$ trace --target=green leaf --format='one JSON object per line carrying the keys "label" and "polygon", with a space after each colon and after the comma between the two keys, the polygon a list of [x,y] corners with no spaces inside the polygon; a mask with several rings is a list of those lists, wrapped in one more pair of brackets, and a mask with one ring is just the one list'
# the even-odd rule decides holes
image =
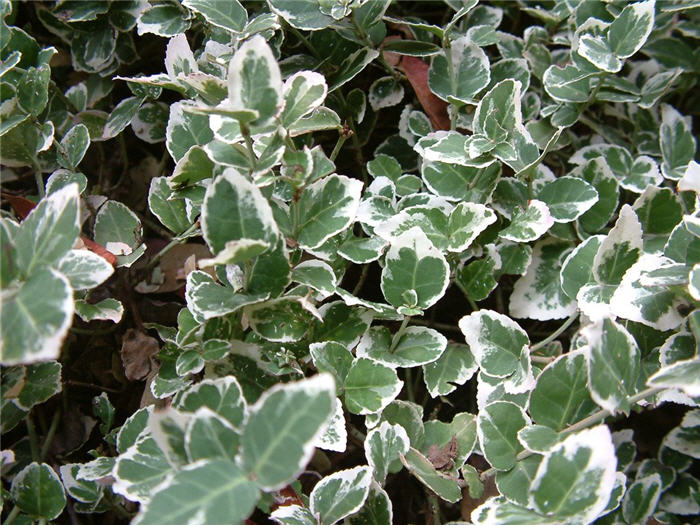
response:
{"label": "green leaf", "polygon": [[190,23],[179,6],[168,4],[158,4],[160,5],[150,6],[146,11],[142,13],[137,22],[137,31],[139,35],[146,33],[152,33],[164,37],[171,37],[184,32],[190,27]]}
{"label": "green leaf", "polygon": [[573,174],[580,176],[587,182],[594,187],[598,195],[598,201],[589,209],[579,217],[578,224],[585,230],[591,232],[598,232],[609,222],[617,208],[619,195],[619,186],[618,182],[604,158],[597,157],[590,160],[581,167],[574,170]]}
{"label": "green leaf", "polygon": [[207,523],[240,522],[251,514],[259,497],[259,488],[231,461],[220,459],[213,459],[194,463],[177,472],[174,477],[155,491],[151,500],[141,508],[133,524],[187,524],[196,519],[200,519]]}
{"label": "green leaf", "polygon": [[350,238],[342,243],[338,250],[338,254],[342,257],[356,264],[366,264],[374,261],[380,258],[384,250],[389,244],[381,238],[376,237],[358,238]]}
{"label": "green leaf", "polygon": [[199,145],[205,145],[212,141],[214,137],[209,124],[209,117],[206,115],[202,115],[189,111],[185,111],[185,103],[181,102],[175,102],[170,107],[170,114],[166,130],[166,146],[171,156],[176,163],[189,151],[192,146]]}
{"label": "green leaf", "polygon": [[400,459],[406,468],[427,487],[441,498],[449,502],[454,503],[461,499],[461,490],[454,479],[442,474],[436,470],[427,458],[414,448],[410,448],[405,455],[400,455]]}
{"label": "green leaf", "polygon": [[[483,50],[472,43],[470,37],[464,36],[452,41],[449,50],[435,56],[432,61],[428,76],[428,84],[431,91],[444,100],[448,102],[460,104],[472,102],[475,96],[489,84],[490,78],[489,60]],[[447,65],[449,60],[452,65]]]}
{"label": "green leaf", "polygon": [[486,299],[497,285],[495,273],[496,271],[497,261],[492,257],[488,256],[482,259],[473,260],[458,270],[456,277],[456,281],[467,295],[470,298],[475,301]]}
{"label": "green leaf", "polygon": [[311,378],[292,383],[280,384],[265,392],[249,410],[249,417],[241,438],[241,449],[240,460],[244,470],[255,477],[257,483],[262,489],[273,490],[282,487],[295,478],[303,470],[313,451],[313,443],[332,413],[335,388],[332,377],[327,374],[320,374]]}
{"label": "green leaf", "polygon": [[366,357],[357,357],[347,373],[344,386],[345,396],[345,403],[348,411],[354,414],[372,414],[380,411],[388,405],[399,393],[403,385],[393,369]]}
{"label": "green leaf", "polygon": [[541,453],[545,452],[558,442],[559,436],[556,431],[549,427],[541,425],[534,425],[525,427],[518,432],[518,439],[525,449],[534,452]]}
{"label": "green leaf", "polygon": [[269,4],[271,10],[297,29],[313,31],[323,29],[334,22],[333,18],[322,13],[319,7],[319,3],[314,0],[270,0]]}
{"label": "green leaf", "polygon": [[589,34],[584,34],[579,39],[579,46],[576,52],[586,59],[599,69],[607,72],[614,73],[620,71],[623,65],[623,61],[615,55],[608,41],[602,36],[596,36]]}
{"label": "green leaf", "polygon": [[206,379],[178,394],[173,402],[173,406],[183,412],[196,413],[201,407],[206,407],[225,419],[236,428],[241,428],[245,421],[246,403],[240,385],[233,375],[220,378],[212,379]]}
{"label": "green leaf", "polygon": [[636,385],[640,367],[640,352],[636,342],[632,336],[623,326],[610,319],[606,319],[582,328],[582,335],[585,339],[587,344],[586,348],[588,367],[588,380],[591,396],[598,405],[612,413],[621,411],[628,413],[631,407],[628,398],[636,392]]}
{"label": "green leaf", "polygon": [[622,505],[622,513],[624,518],[627,523],[646,523],[648,519],[657,507],[658,501],[661,495],[661,478],[659,474],[653,474],[648,476],[637,479],[634,483],[627,488]]}
{"label": "green leaf", "polygon": [[73,291],[67,279],[61,274],[51,268],[44,268],[33,272],[29,279],[20,285],[3,291],[3,306],[0,315],[1,324],[6,327],[11,326],[17,328],[12,330],[3,330],[0,336],[0,361],[5,365],[35,362],[58,358],[61,350],[61,346],[71,324],[74,310]]}
{"label": "green leaf", "polygon": [[83,174],[79,172],[70,171],[65,169],[58,169],[50,175],[46,183],[46,193],[49,194],[53,193],[66,186],[72,183],[78,184],[78,188],[80,195],[84,192],[88,183],[87,177]]}
{"label": "green leaf", "polygon": [[473,355],[466,346],[454,343],[448,343],[446,349],[436,361],[423,365],[423,380],[430,395],[434,398],[447,395],[454,391],[458,385],[462,385],[471,378],[478,368]]}
{"label": "green leaf", "polygon": [[404,55],[420,57],[424,57],[434,55],[440,51],[440,47],[430,42],[415,40],[396,39],[392,40],[387,40],[382,44],[382,52],[389,52]]}
{"label": "green leaf", "polygon": [[282,125],[288,128],[320,106],[325,99],[327,92],[327,86],[323,75],[310,71],[301,71],[293,75],[285,81],[283,89],[285,105],[280,118]]}
{"label": "green leaf", "polygon": [[329,93],[342,86],[360,73],[370,63],[379,56],[379,52],[373,49],[365,48],[361,48],[356,51],[345,58],[338,68],[336,73],[329,77],[328,82],[329,86],[328,91]]}
{"label": "green leaf", "polygon": [[395,307],[404,306],[411,308],[426,309],[436,303],[442,296],[446,290],[449,279],[449,269],[446,261],[440,251],[435,248],[422,231],[415,226],[394,239],[386,255],[385,264],[381,277],[381,289],[387,301]]}
{"label": "green leaf", "polygon": [[489,310],[480,310],[460,319],[459,326],[479,367],[486,373],[495,377],[506,377],[512,374],[520,365],[520,355],[529,348],[529,339],[527,333],[514,321],[505,315]]}
{"label": "green leaf", "polygon": [[145,252],[145,245],[141,244],[142,228],[139,218],[125,205],[117,201],[110,200],[101,206],[95,218],[94,229],[94,241],[117,255],[117,266],[130,266]]}
{"label": "green leaf", "polygon": [[520,210],[516,210],[509,225],[499,233],[499,237],[515,242],[529,242],[537,239],[543,235],[554,223],[554,219],[545,203],[535,199],[529,201],[527,208]]}
{"label": "green leaf", "polygon": [[[508,471],[496,471],[496,485],[500,493],[511,501],[525,507],[528,505],[529,488],[538,467],[541,461],[541,456],[534,454],[520,461],[518,461],[512,469]],[[532,427],[525,427],[523,431],[527,429]]]}
{"label": "green leaf", "polygon": [[333,375],[336,382],[337,387],[341,389],[354,358],[351,352],[343,345],[339,343],[331,341],[327,341],[320,343],[312,343],[309,347],[310,352],[314,365],[319,372],[327,372]]}
{"label": "green leaf", "polygon": [[485,204],[489,201],[500,176],[500,165],[495,163],[485,168],[481,168],[438,162],[424,161],[421,168],[422,179],[430,191],[449,200],[455,200]]}
{"label": "green leaf", "polygon": [[238,0],[233,0],[225,2],[211,2],[203,0],[184,0],[182,5],[202,15],[206,20],[210,24],[224,29],[234,34],[240,32],[245,26],[248,21],[248,16],[245,9]]}
{"label": "green leaf", "polygon": [[608,28],[607,40],[612,51],[620,58],[626,58],[632,56],[643,46],[652,30],[654,25],[655,0],[648,0],[627,5],[613,21]]}
{"label": "green leaf", "polygon": [[474,449],[477,442],[476,417],[466,412],[456,413],[450,423],[434,420],[425,422],[425,442],[422,448],[423,454],[427,453],[429,458],[432,456],[439,469],[444,459],[439,451],[449,448],[454,440],[456,448],[451,455],[452,465],[448,462],[441,467],[445,470],[454,472],[462,468]]}
{"label": "green leaf", "polygon": [[680,389],[692,397],[696,397],[700,395],[700,373],[700,359],[695,358],[691,359],[678,361],[662,368],[656,372],[646,381],[651,386]]}
{"label": "green leaf", "polygon": [[371,486],[370,491],[363,507],[356,513],[348,518],[350,525],[381,525],[393,523],[393,510],[392,503],[388,495],[377,483],[373,482]]}
{"label": "green leaf", "polygon": [[58,151],[58,161],[66,168],[75,170],[82,160],[90,144],[90,139],[87,127],[82,124],[77,124],[70,129],[63,138],[60,143],[60,147]]}
{"label": "green leaf", "polygon": [[56,519],[62,512],[66,504],[66,499],[63,487],[58,476],[48,464],[32,462],[16,474],[12,482],[10,493],[13,501],[22,511],[34,517],[46,520]]}
{"label": "green leaf", "polygon": [[229,65],[227,81],[230,108],[234,110],[252,110],[258,112],[258,117],[251,123],[255,125],[265,125],[277,114],[282,105],[282,83],[280,70],[269,46],[261,35],[255,35],[244,43],[236,52]]}
{"label": "green leaf", "polygon": [[543,83],[545,91],[555,100],[560,102],[581,103],[588,101],[591,91],[591,72],[583,71],[572,65],[567,65],[563,68],[552,64],[545,72],[543,78]]}
{"label": "green leaf", "polygon": [[293,205],[291,213],[295,220],[295,237],[302,248],[311,249],[318,248],[331,237],[348,228],[354,219],[358,209],[362,190],[362,181],[335,174],[323,178],[306,187],[297,202]]}
{"label": "green leaf", "polygon": [[374,479],[380,484],[384,484],[386,477],[389,473],[391,464],[398,459],[400,454],[404,454],[408,452],[410,445],[409,438],[405,430],[401,425],[393,424],[383,421],[382,423],[368,432],[364,444],[364,449],[367,460],[372,469]]}
{"label": "green leaf", "polygon": [[311,513],[319,519],[321,523],[331,525],[356,512],[362,507],[368,495],[372,479],[371,470],[366,465],[350,469],[338,471],[320,480],[314,488],[309,497]]}
{"label": "green leaf", "polygon": [[333,294],[337,285],[337,279],[332,269],[327,263],[317,260],[308,260],[300,263],[293,269],[292,276],[292,280],[296,282],[310,287],[319,292],[325,296],[329,296]]}
{"label": "green leaf", "polygon": [[43,66],[39,67],[32,67],[27,70],[21,78],[17,86],[17,99],[20,107],[33,116],[38,116],[44,109],[48,102],[48,92],[51,70],[48,66]]}
{"label": "green leaf", "polygon": [[212,178],[214,174],[214,163],[208,156],[204,149],[198,146],[192,146],[177,162],[171,176],[167,178],[168,185],[174,190],[194,184],[200,181]]}
{"label": "green leaf", "polygon": [[548,518],[526,507],[517,505],[508,500],[505,497],[500,496],[490,498],[483,504],[475,509],[472,513],[471,517],[474,525],[484,525],[500,523],[516,523],[519,525],[553,525],[561,523],[559,520]]}
{"label": "green leaf", "polygon": [[677,328],[683,319],[679,312],[687,303],[686,299],[663,284],[659,285],[648,281],[648,275],[661,267],[668,265],[671,261],[665,257],[649,254],[643,254],[636,263],[628,269],[619,285],[615,289],[610,301],[610,311],[620,317],[645,324],[659,330],[667,330]]}
{"label": "green leaf", "polygon": [[594,258],[605,236],[599,235],[590,237],[576,247],[567,255],[562,264],[560,276],[561,288],[564,293],[571,299],[575,299],[580,289],[587,284],[594,281],[592,269]]}
{"label": "green leaf", "polygon": [[662,104],[661,109],[662,124],[659,133],[659,143],[663,159],[661,170],[664,177],[674,180],[680,179],[684,174],[688,165],[693,159],[696,148],[696,140],[693,135],[690,121],[688,117],[684,117],[674,108],[667,104]]}
{"label": "green leaf", "polygon": [[60,363],[54,362],[49,362],[27,366],[23,380],[24,384],[16,399],[16,405],[25,410],[29,410],[34,406],[44,402],[49,399],[62,390],[61,375],[62,368]]}
{"label": "green leaf", "polygon": [[295,137],[316,131],[331,130],[341,130],[342,128],[339,116],[331,109],[324,107],[319,107],[307,116],[300,119],[290,126],[288,130],[290,136]]}
{"label": "green leaf", "polygon": [[312,314],[304,306],[303,297],[285,296],[251,305],[246,307],[245,314],[254,332],[268,341],[279,342],[290,342],[300,340],[310,328]]}
{"label": "green leaf", "polygon": [[185,449],[190,463],[204,459],[221,459],[234,460],[239,444],[239,434],[230,423],[207,408],[200,408],[188,422],[185,431]]}
{"label": "green leaf", "polygon": [[356,355],[370,358],[392,368],[401,367],[405,368],[419,366],[436,360],[446,348],[447,342],[446,338],[436,331],[430,328],[413,326],[409,327],[392,339],[385,327],[375,327],[367,331],[356,348]]}
{"label": "green leaf", "polygon": [[184,199],[178,199],[174,198],[172,189],[169,185],[166,177],[153,177],[151,181],[148,196],[148,202],[150,211],[158,218],[161,223],[176,234],[184,232],[191,224],[188,219],[186,207]]}
{"label": "green leaf", "polygon": [[374,111],[387,107],[391,107],[400,103],[404,96],[404,90],[402,84],[396,80],[393,76],[385,76],[374,81],[370,86],[368,97],[370,105]]}
{"label": "green leaf", "polygon": [[14,237],[14,243],[16,248],[18,267],[24,276],[29,276],[38,268],[55,264],[72,249],[79,234],[79,217],[78,202],[79,198],[77,184],[71,184],[42,199],[39,203],[22,222]]}
{"label": "green leaf", "polygon": [[541,513],[561,519],[572,518],[585,522],[592,522],[606,507],[615,483],[616,456],[610,433],[606,426],[600,425],[569,436],[546,453],[538,469],[530,489],[530,506]]}
{"label": "green leaf", "polygon": [[80,299],[75,302],[75,313],[84,321],[89,322],[93,320],[108,320],[117,323],[121,320],[124,310],[122,303],[112,298],[108,298],[93,304]]}
{"label": "green leaf", "polygon": [[479,412],[477,419],[477,431],[480,447],[486,459],[497,470],[509,470],[516,464],[516,455],[524,449],[518,439],[518,433],[521,429],[530,424],[530,420],[522,409],[514,403],[503,401],[498,401],[488,405]]}
{"label": "green leaf", "polygon": [[280,234],[269,203],[258,188],[234,169],[228,168],[207,189],[202,209],[202,229],[204,238],[214,254],[221,252],[229,241],[256,240],[264,242],[271,246],[276,244]]}
{"label": "green leaf", "polygon": [[107,121],[104,126],[102,133],[102,138],[107,139],[115,137],[125,129],[132,121],[145,99],[138,97],[129,97],[124,99],[112,110]]}
{"label": "green leaf", "polygon": [[641,226],[632,208],[628,205],[624,205],[621,209],[616,223],[602,242],[593,262],[593,274],[598,283],[615,285],[620,283],[624,274],[638,258],[641,252],[642,244],[642,233]]}
{"label": "green leaf", "polygon": [[186,298],[188,307],[195,316],[204,320],[223,316],[234,312],[247,305],[263,301],[269,297],[269,293],[251,294],[243,294],[235,293],[233,289],[215,283],[208,273],[200,271],[195,271],[188,274],[186,285]]}
{"label": "green leaf", "polygon": [[486,228],[497,220],[496,215],[490,208],[478,203],[461,202],[451,211],[448,221],[448,235],[449,239],[447,249],[453,252],[461,252],[467,249],[471,244]]}
{"label": "green leaf", "polygon": [[102,257],[88,250],[70,250],[58,263],[57,268],[69,281],[73,290],[89,290],[101,284],[111,276],[114,272],[114,268]]}
{"label": "green leaf", "polygon": [[308,508],[297,505],[285,505],[277,508],[270,514],[270,518],[275,522],[284,525],[318,525],[318,520],[313,516]]}
{"label": "green leaf", "polygon": [[581,352],[571,352],[558,358],[547,365],[537,378],[537,382],[530,396],[530,413],[534,421],[539,425],[545,425],[558,431],[582,419],[595,410],[596,406],[589,395],[588,386],[588,373],[586,355]]}
{"label": "green leaf", "polygon": [[583,180],[573,177],[565,176],[560,177],[544,186],[538,193],[537,198],[546,204],[555,222],[569,222],[574,220],[581,216],[595,204],[598,200],[598,193],[595,188]]}
{"label": "green leaf", "polygon": [[509,302],[509,311],[512,316],[519,318],[529,318],[541,320],[562,319],[568,317],[576,311],[576,302],[566,295],[561,285],[559,277],[562,270],[562,261],[570,247],[568,243],[564,243],[551,239],[545,239],[535,245],[532,256],[532,261],[525,274],[515,283]]}

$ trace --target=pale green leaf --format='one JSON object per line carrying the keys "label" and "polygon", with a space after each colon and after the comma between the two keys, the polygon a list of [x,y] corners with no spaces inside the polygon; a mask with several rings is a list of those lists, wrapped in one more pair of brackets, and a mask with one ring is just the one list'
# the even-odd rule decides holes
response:
{"label": "pale green leaf", "polygon": [[10,489],[10,493],[13,501],[22,511],[31,516],[45,520],[53,520],[59,516],[66,504],[66,499],[63,487],[57,474],[48,464],[32,462],[15,475]]}
{"label": "pale green leaf", "polygon": [[356,414],[369,414],[379,412],[389,404],[399,393],[403,385],[393,369],[366,357],[360,357],[355,359],[346,376],[344,387],[346,406],[349,412]]}
{"label": "pale green leaf", "polygon": [[350,469],[338,471],[320,480],[316,485],[309,496],[311,513],[319,518],[320,522],[331,525],[356,512],[362,507],[368,495],[372,479],[371,470],[366,465]]}

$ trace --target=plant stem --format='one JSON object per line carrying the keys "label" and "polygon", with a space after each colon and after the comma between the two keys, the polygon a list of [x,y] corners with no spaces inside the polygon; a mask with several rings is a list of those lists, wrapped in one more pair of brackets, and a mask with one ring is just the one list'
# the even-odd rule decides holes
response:
{"label": "plant stem", "polygon": [[3,523],[3,525],[11,525],[17,517],[20,514],[21,510],[18,506],[15,505],[8,515]]}
{"label": "plant stem", "polygon": [[569,328],[578,317],[579,313],[578,310],[569,316],[569,318],[556,330],[545,339],[531,346],[531,353],[535,352],[541,348],[545,346],[556,339],[565,331]]}
{"label": "plant stem", "polygon": [[29,412],[26,417],[25,422],[30,445],[32,460],[36,462],[40,462],[39,450],[37,437],[36,430],[32,417],[31,412]]}
{"label": "plant stem", "polygon": [[[569,434],[589,427],[603,420],[607,417],[613,415],[608,410],[602,409],[581,420],[560,432],[561,435]],[[650,387],[634,395],[629,397],[628,402],[632,405],[645,398],[664,390],[664,387]],[[516,455],[516,461],[520,461],[535,453],[530,451],[525,450]],[[483,480],[495,474],[497,470],[492,467],[483,472],[480,477]]]}
{"label": "plant stem", "polygon": [[59,408],[55,412],[50,426],[41,448],[40,453],[40,460],[43,461],[47,454],[51,445],[57,430],[58,426],[61,416],[61,409]]}
{"label": "plant stem", "polygon": [[391,344],[389,350],[390,354],[394,350],[397,345],[411,318],[411,316],[405,316],[400,327],[394,336]]}
{"label": "plant stem", "polygon": [[334,148],[329,157],[331,161],[335,161],[336,158],[340,151],[340,150],[347,139],[348,135],[343,132],[341,132],[336,143]]}
{"label": "plant stem", "polygon": [[40,166],[35,159],[32,164],[33,171],[35,180],[37,187],[39,197],[42,198],[45,196],[45,190],[43,178]]}
{"label": "plant stem", "polygon": [[152,269],[165,254],[175,246],[181,243],[191,236],[192,233],[196,231],[199,226],[199,222],[197,221],[181,234],[175,237],[162,249],[153,257],[146,267],[146,271]]}
{"label": "plant stem", "polygon": [[244,138],[248,152],[248,156],[251,167],[251,172],[256,171],[257,167],[257,158],[254,151],[253,146],[252,140],[250,135],[250,131],[247,125],[241,125],[241,132]]}
{"label": "plant stem", "polygon": [[427,496],[428,500],[431,510],[432,515],[433,525],[441,525],[441,516],[439,502],[436,495],[432,494],[426,489]]}
{"label": "plant stem", "polygon": [[415,403],[415,396],[413,388],[413,377],[412,368],[408,367],[409,368],[405,368],[405,380],[407,395],[409,401]]}

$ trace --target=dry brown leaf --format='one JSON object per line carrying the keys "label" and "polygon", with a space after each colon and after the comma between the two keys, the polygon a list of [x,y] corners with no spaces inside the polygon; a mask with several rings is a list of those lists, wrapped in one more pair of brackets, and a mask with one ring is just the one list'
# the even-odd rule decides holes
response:
{"label": "dry brown leaf", "polygon": [[135,329],[128,329],[123,337],[121,350],[120,353],[125,375],[129,380],[136,381],[144,379],[149,373],[153,365],[152,360],[159,351],[159,345],[158,340],[143,333]]}
{"label": "dry brown leaf", "polygon": [[[156,276],[150,276],[150,282],[141,282],[136,287],[136,291],[140,293],[166,293],[175,291],[184,286],[187,274],[196,268],[196,260],[213,257],[206,245],[195,243],[186,243],[180,245],[176,245],[163,255],[156,270]],[[213,268],[203,270],[214,276]]]}
{"label": "dry brown leaf", "polygon": [[410,56],[404,56],[401,61],[400,67],[404,72],[410,83],[421,105],[430,119],[433,126],[436,130],[450,130],[450,121],[447,112],[447,103],[436,96],[430,91],[428,84],[428,75],[429,65],[425,62],[418,58]]}

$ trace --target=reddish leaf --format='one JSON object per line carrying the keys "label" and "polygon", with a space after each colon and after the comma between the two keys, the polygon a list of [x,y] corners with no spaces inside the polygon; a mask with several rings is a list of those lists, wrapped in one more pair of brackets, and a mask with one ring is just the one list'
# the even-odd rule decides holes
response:
{"label": "reddish leaf", "polygon": [[117,262],[116,256],[107,250],[102,246],[86,237],[82,236],[80,238],[86,248],[96,254],[100,256],[113,266],[115,266]]}
{"label": "reddish leaf", "polygon": [[288,485],[276,492],[274,496],[274,501],[271,506],[271,511],[273,511],[280,507],[287,506],[296,505],[304,507],[303,501],[299,495],[293,487]]}
{"label": "reddish leaf", "polygon": [[2,197],[8,200],[18,217],[23,220],[35,206],[35,203],[25,198],[20,196],[16,196],[3,193]]}
{"label": "reddish leaf", "polygon": [[428,86],[428,75],[429,65],[420,59],[412,56],[404,56],[401,61],[400,67],[404,72],[410,83],[423,108],[429,117],[433,126],[437,130],[450,130],[450,122],[447,112],[447,103],[436,96],[431,92]]}

